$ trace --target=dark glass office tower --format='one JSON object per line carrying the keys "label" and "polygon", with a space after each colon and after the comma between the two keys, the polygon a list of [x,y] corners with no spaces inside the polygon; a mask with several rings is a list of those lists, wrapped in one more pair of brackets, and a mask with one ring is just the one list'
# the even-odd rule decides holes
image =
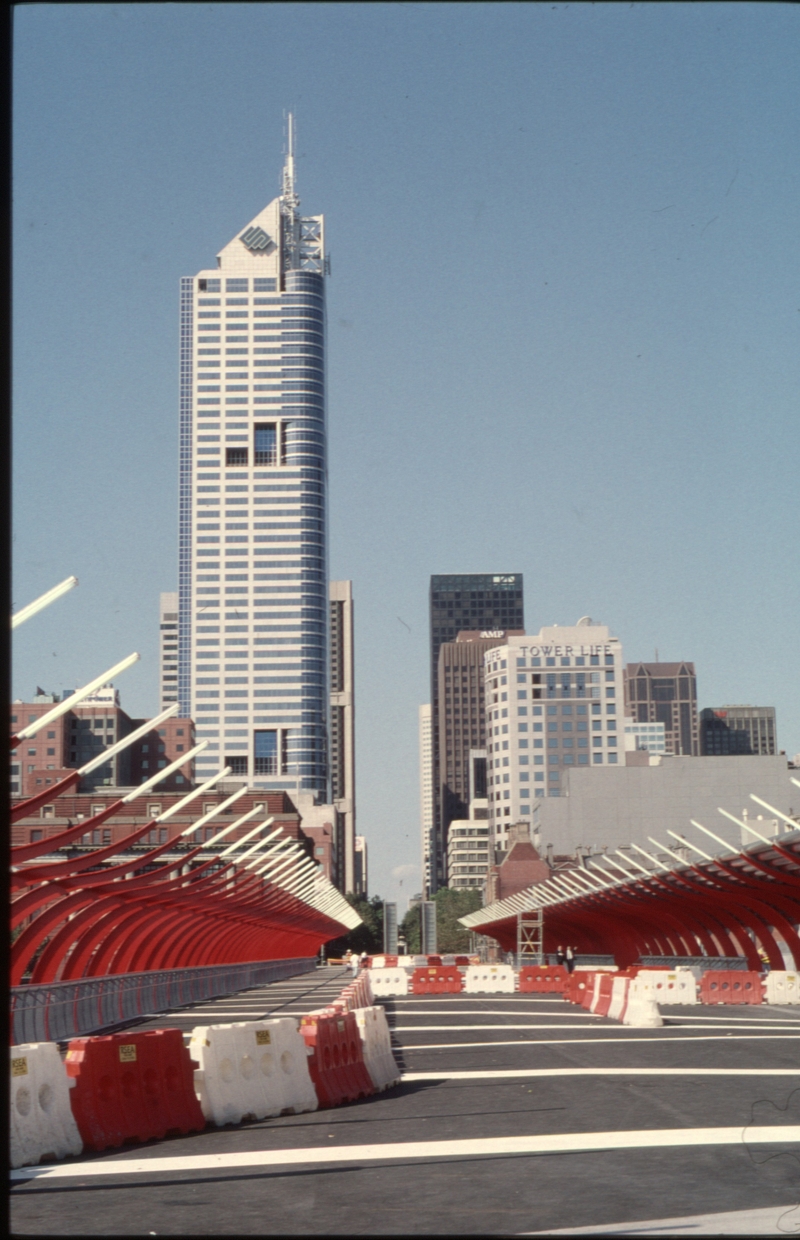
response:
{"label": "dark glass office tower", "polygon": [[430,891],[434,892],[446,883],[447,828],[453,815],[444,803],[440,788],[441,777],[438,669],[439,650],[442,643],[455,641],[458,632],[468,630],[489,633],[513,629],[524,631],[523,574],[469,574],[465,575],[432,575],[430,582],[430,666],[432,729],[433,838],[430,871]]}

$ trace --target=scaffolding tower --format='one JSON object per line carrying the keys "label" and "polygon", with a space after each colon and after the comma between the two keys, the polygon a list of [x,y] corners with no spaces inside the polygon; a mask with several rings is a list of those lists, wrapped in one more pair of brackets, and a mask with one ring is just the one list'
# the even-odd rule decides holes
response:
{"label": "scaffolding tower", "polygon": [[539,909],[521,913],[517,917],[517,966],[521,967],[526,964],[542,965],[544,961],[543,946],[543,909]]}

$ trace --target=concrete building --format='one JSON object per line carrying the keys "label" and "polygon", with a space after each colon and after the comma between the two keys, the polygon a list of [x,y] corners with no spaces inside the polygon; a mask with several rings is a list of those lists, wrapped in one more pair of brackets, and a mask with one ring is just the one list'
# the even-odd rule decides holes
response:
{"label": "concrete building", "polygon": [[646,750],[651,753],[664,755],[667,751],[666,744],[665,728],[663,723],[636,723],[629,716],[624,719],[625,745],[626,752]]}
{"label": "concrete building", "polygon": [[159,603],[159,635],[160,711],[165,710],[169,705],[178,700],[178,592],[161,592]]}
{"label": "concrete building", "polygon": [[330,622],[330,762],[332,803],[336,806],[341,836],[337,841],[343,893],[355,892],[355,835],[356,827],[355,760],[353,595],[351,581],[334,581],[329,584]]}
{"label": "concrete building", "polygon": [[[483,659],[485,652],[510,636],[510,631],[522,636],[521,631],[493,630],[490,635],[485,631],[461,631],[454,641],[440,644],[437,684],[437,698],[439,705],[439,750],[438,761],[439,783],[434,804],[439,808],[441,832],[446,842],[451,821],[469,818],[470,784],[474,774],[470,755],[476,748],[486,754],[486,721]],[[443,878],[447,882],[447,870]]]}
{"label": "concrete building", "polygon": [[490,835],[494,852],[507,850],[507,830],[512,823],[531,823],[535,799],[565,796],[567,779],[573,768],[584,767],[593,774],[598,767],[625,765],[623,706],[624,702],[622,648],[618,638],[611,636],[608,627],[584,617],[574,626],[547,626],[534,636],[509,636],[505,643],[486,650],[484,657],[486,689],[487,776]]}
{"label": "concrete building", "polygon": [[[113,686],[104,686],[58,719],[48,728],[17,748],[12,755],[10,788],[12,795],[32,795],[57,782],[71,771],[83,766],[147,721],[132,718],[121,708],[119,693]],[[131,787],[146,781],[159,767],[165,767],[194,746],[194,722],[190,719],[173,717],[82,779],[79,790],[86,792],[102,787]],[[65,690],[63,696],[38,692],[31,703],[15,702],[10,711],[10,730],[12,734],[49,712],[55,703],[72,695],[73,690]],[[166,779],[164,790],[188,790],[194,785],[194,762],[190,761]]]}
{"label": "concrete building", "polygon": [[[719,847],[691,825],[691,818],[739,848],[742,829],[717,812],[720,806],[742,821],[745,810],[752,821],[761,812],[769,819],[769,812],[750,800],[751,792],[791,817],[800,811],[800,789],[792,784],[785,756],[678,757],[650,755],[647,765],[568,769],[562,772],[562,797],[536,801],[532,824],[545,849],[550,844],[556,854],[573,854],[580,849],[592,854],[608,849],[612,857],[616,848],[634,843],[652,853],[657,851],[648,837],[653,836],[670,849],[678,845],[667,832],[673,830],[713,855]],[[661,860],[670,867],[675,863],[665,854]]]}
{"label": "concrete building", "polygon": [[631,717],[635,723],[664,723],[666,752],[674,755],[699,756],[696,679],[694,663],[684,661],[679,663],[629,663],[625,670],[625,714]]}
{"label": "concrete building", "polygon": [[427,890],[431,894],[446,882],[446,828],[455,811],[455,805],[442,804],[443,773],[441,748],[445,738],[440,736],[439,699],[439,651],[442,644],[454,642],[461,631],[489,635],[512,630],[524,632],[523,574],[466,574],[462,575],[435,575],[431,577],[429,596],[433,813],[433,843],[431,851],[431,873]]}
{"label": "concrete building", "polygon": [[362,836],[356,836],[355,839],[354,894],[368,898],[368,856],[366,839]]}
{"label": "concrete building", "polygon": [[707,708],[700,712],[700,751],[702,755],[713,756],[732,754],[749,754],[772,755],[778,754],[777,741],[776,714],[774,707],[758,707],[745,705]]}
{"label": "concrete building", "polygon": [[488,822],[484,820],[453,820],[450,824],[448,834],[447,866],[448,886],[452,888],[483,887],[490,861],[489,852],[489,833]]}
{"label": "concrete building", "polygon": [[197,765],[198,777],[210,776],[221,762],[235,759],[254,788],[306,792],[328,801],[329,674],[325,394],[325,254],[322,216],[301,217],[296,193],[292,120],[281,193],[234,235],[218,254],[215,265],[181,280],[180,348],[179,625],[179,697],[183,714],[197,719],[197,735],[211,743]]}
{"label": "concrete building", "polygon": [[431,703],[419,706],[418,731],[419,763],[421,851],[421,865],[423,889],[426,893],[430,890],[433,817],[433,772]]}

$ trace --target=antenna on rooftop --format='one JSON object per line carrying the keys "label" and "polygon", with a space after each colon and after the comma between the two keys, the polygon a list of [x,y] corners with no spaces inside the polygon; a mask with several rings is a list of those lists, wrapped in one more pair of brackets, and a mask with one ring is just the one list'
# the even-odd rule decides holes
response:
{"label": "antenna on rooftop", "polygon": [[300,202],[296,189],[295,174],[295,136],[294,117],[291,111],[288,115],[287,132],[287,148],[284,162],[281,199],[283,271],[295,269],[300,266],[299,255],[300,227],[298,210]]}

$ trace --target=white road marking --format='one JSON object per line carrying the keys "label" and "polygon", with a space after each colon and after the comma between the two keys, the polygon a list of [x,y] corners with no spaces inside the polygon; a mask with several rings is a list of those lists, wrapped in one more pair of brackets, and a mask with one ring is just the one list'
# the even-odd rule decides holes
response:
{"label": "white road marking", "polygon": [[440,1071],[403,1073],[401,1081],[436,1080],[465,1080],[544,1077],[599,1076],[705,1076],[716,1077],[739,1076],[757,1077],[766,1076],[800,1076],[800,1069],[770,1068],[737,1068],[621,1067],[576,1067],[564,1068],[515,1069],[444,1070]]}
{"label": "white road marking", "polygon": [[[399,1032],[427,1032],[504,1029],[510,1030],[519,1029],[531,1030],[572,1029],[576,1028],[567,1024],[496,1023],[491,1024],[439,1025],[408,1026],[395,1023],[393,1027]],[[585,1030],[586,1033],[602,1032],[620,1027],[617,1021],[610,1025],[592,1026]],[[759,1031],[764,1029],[764,1024],[747,1025],[746,1024],[730,1026],[739,1029]],[[770,1028],[783,1031],[793,1030],[794,1026],[775,1023],[770,1023]],[[720,1025],[695,1025],[689,1029],[718,1029]],[[665,1027],[681,1027],[668,1025]]]}
{"label": "white road marking", "polygon": [[111,1157],[105,1160],[22,1168],[10,1172],[12,1180],[88,1179],[141,1174],[151,1176],[159,1173],[222,1172],[252,1167],[275,1168],[290,1165],[370,1162],[387,1160],[526,1155],[608,1150],[723,1145],[800,1144],[800,1124],[762,1127],[731,1127],[641,1130],[516,1136],[452,1140],[404,1142],[334,1147],[314,1147],[186,1156],[135,1158]]}
{"label": "white road marking", "polygon": [[712,1035],[677,1034],[671,1037],[650,1036],[651,1030],[642,1030],[648,1037],[606,1037],[581,1039],[527,1039],[456,1043],[414,1044],[402,1045],[402,1051],[407,1052],[422,1050],[447,1050],[469,1048],[483,1048],[493,1046],[515,1047],[549,1045],[590,1046],[594,1049],[598,1046],[617,1043],[634,1043],[640,1046],[657,1042],[676,1042],[725,1041],[729,1038],[733,1040],[797,1040],[797,1034],[768,1034],[754,1033],[743,1036],[738,1034]]}

